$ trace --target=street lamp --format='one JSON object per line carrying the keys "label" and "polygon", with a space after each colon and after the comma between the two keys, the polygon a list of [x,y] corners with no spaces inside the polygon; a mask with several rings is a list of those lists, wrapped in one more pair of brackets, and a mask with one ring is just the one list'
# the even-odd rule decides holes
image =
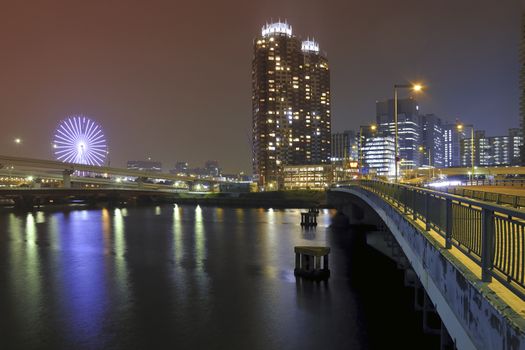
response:
{"label": "street lamp", "polygon": [[[359,141],[359,150],[358,158],[359,170],[361,174],[361,178],[363,175],[363,167],[364,163],[363,144],[362,146],[363,138],[363,128],[366,128],[367,126],[360,126]],[[374,134],[377,130],[377,126],[376,124],[372,124],[368,126],[370,130]]]}
{"label": "street lamp", "polygon": [[395,156],[395,182],[398,183],[398,158],[399,160],[398,151],[398,89],[410,89],[415,92],[420,92],[423,90],[423,86],[420,84],[394,84],[394,114],[395,146],[394,154]]}
{"label": "street lamp", "polygon": [[15,138],[14,141],[14,143],[18,145],[22,143],[22,139],[20,138]]}
{"label": "street lamp", "polygon": [[457,125],[457,129],[460,133],[461,132],[463,131],[465,127],[470,127],[471,131],[471,167],[472,169],[469,175],[471,175],[471,184],[474,178],[475,168],[474,160],[475,162],[474,151],[475,153],[474,140],[474,128],[473,124],[471,124],[465,125],[461,123]]}

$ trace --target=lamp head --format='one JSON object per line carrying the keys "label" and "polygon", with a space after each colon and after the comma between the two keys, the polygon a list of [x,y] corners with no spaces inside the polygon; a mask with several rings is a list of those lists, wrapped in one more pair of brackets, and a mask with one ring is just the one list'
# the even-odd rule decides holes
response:
{"label": "lamp head", "polygon": [[415,84],[412,86],[412,90],[415,92],[419,92],[423,90],[423,86],[420,84]]}

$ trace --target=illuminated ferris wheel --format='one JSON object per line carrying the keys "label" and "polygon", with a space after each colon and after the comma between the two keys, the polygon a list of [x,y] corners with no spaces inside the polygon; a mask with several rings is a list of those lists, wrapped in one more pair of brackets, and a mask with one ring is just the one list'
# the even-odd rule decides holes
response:
{"label": "illuminated ferris wheel", "polygon": [[106,140],[101,126],[91,119],[82,115],[74,115],[68,117],[59,123],[55,131],[53,139],[54,156],[58,161],[82,164],[100,166],[104,165],[108,153],[107,148]]}

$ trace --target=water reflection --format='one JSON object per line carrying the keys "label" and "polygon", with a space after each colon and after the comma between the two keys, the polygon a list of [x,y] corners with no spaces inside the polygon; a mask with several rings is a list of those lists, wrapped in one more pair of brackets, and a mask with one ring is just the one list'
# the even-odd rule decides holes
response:
{"label": "water reflection", "polygon": [[120,296],[123,298],[128,298],[128,274],[126,257],[125,222],[122,210],[117,208],[113,213],[113,239],[114,259],[113,263],[115,268],[114,269],[115,276],[114,280],[116,285],[120,292]]}
{"label": "water reflection", "polygon": [[208,292],[207,288],[208,284],[208,278],[205,264],[207,259],[205,226],[203,216],[203,209],[198,205],[195,209],[194,229],[195,237],[195,254],[194,261],[197,268],[195,273],[196,291],[201,297],[205,297]]}
{"label": "water reflection", "polygon": [[45,216],[44,212],[40,211],[37,211],[36,214],[36,220],[35,218],[36,223],[45,223]]}
{"label": "water reflection", "polygon": [[102,229],[104,244],[104,251],[107,255],[111,250],[111,229],[110,214],[108,209],[104,208],[101,212],[102,224]]}
{"label": "water reflection", "polygon": [[[16,235],[22,235],[24,241],[23,248],[20,255],[16,254],[11,255],[14,259],[12,267],[16,267],[13,276],[16,280],[16,291],[21,294],[17,297],[22,298],[24,306],[19,322],[24,323],[28,320],[35,321],[39,319],[39,311],[42,305],[41,292],[42,294],[41,262],[39,256],[39,252],[37,240],[37,228],[35,218],[32,213],[28,213],[25,219],[25,229],[20,231],[21,222],[17,219],[15,231]],[[39,332],[35,328],[32,332]]]}
{"label": "water reflection", "polygon": [[106,280],[106,266],[103,258],[104,254],[103,222],[101,212],[83,210],[78,212],[72,212],[65,222],[62,233],[59,270],[60,306],[64,319],[63,325],[65,333],[71,342],[88,342],[100,336],[108,304],[108,300]]}
{"label": "water reflection", "polygon": [[116,257],[120,260],[124,260],[124,256],[126,249],[126,243],[124,237],[125,225],[124,218],[124,214],[122,209],[118,208],[114,210],[113,224],[114,238],[114,242],[113,244],[115,252]]}
{"label": "water reflection", "polygon": [[182,230],[182,209],[176,204],[173,209],[173,231],[174,237],[173,244],[176,264],[180,264],[183,257],[182,255],[183,251]]}
{"label": "water reflection", "polygon": [[196,255],[195,261],[198,267],[202,269],[205,256],[205,242],[204,227],[202,209],[199,205],[195,209],[194,229],[195,235],[195,257]]}
{"label": "water reflection", "polygon": [[213,211],[214,221],[217,222],[222,222],[224,217],[224,209],[222,208],[215,208]]}
{"label": "water reflection", "polygon": [[314,227],[304,226],[302,229],[302,237],[307,240],[315,240],[316,236],[317,229]]}

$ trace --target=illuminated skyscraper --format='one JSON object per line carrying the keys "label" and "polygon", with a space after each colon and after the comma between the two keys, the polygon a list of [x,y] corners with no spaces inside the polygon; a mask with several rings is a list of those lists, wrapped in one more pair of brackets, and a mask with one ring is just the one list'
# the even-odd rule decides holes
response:
{"label": "illuminated skyscraper", "polygon": [[391,177],[395,175],[395,152],[394,137],[390,136],[373,136],[371,137],[367,137],[363,143],[362,151],[364,172],[373,175]]}
{"label": "illuminated skyscraper", "polygon": [[422,158],[421,165],[428,165],[429,163],[433,166],[439,168],[444,166],[444,138],[442,120],[434,114],[426,114],[421,116],[420,120],[421,130],[421,145],[425,148],[425,153],[421,154]]}
{"label": "illuminated skyscraper", "polygon": [[[398,154],[401,159],[400,166],[401,169],[412,169],[418,167],[421,162],[421,155],[418,149],[421,145],[422,139],[421,135],[422,129],[420,124],[421,120],[419,113],[419,107],[416,101],[412,98],[398,99]],[[394,99],[376,102],[376,122],[381,133],[385,136],[395,137]]]}
{"label": "illuminated skyscraper", "polygon": [[465,138],[465,130],[458,130],[458,122],[455,123],[448,123],[443,125],[443,139],[444,161],[443,167],[458,167],[462,165],[461,150],[461,140]]}
{"label": "illuminated skyscraper", "polygon": [[292,27],[286,23],[279,22],[263,25],[261,36],[254,40],[254,54],[252,63],[253,149],[253,160],[254,174],[259,184],[270,189],[282,186],[282,169],[286,165],[329,164],[331,151],[330,98],[330,82],[328,62],[325,56],[320,53],[319,44],[312,40],[302,41],[292,34]]}

